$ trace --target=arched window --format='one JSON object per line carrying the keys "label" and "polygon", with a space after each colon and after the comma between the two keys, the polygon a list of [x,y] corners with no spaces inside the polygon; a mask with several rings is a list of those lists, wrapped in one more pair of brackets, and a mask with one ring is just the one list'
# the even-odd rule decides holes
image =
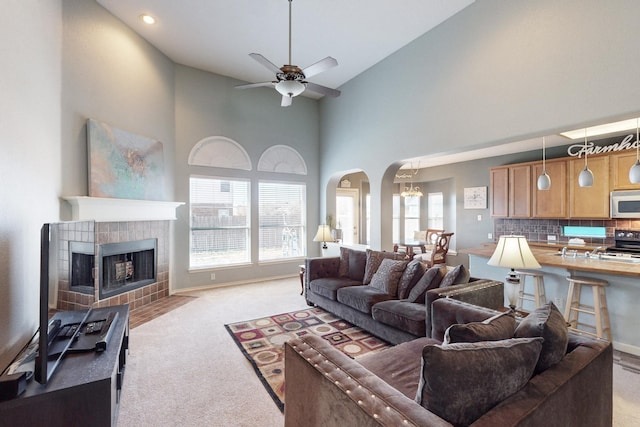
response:
{"label": "arched window", "polygon": [[258,162],[258,170],[261,171],[270,172],[289,173],[303,175],[307,175],[307,168],[303,158],[295,149],[285,145],[275,145],[264,151]]}
{"label": "arched window", "polygon": [[194,146],[189,155],[188,164],[196,166],[215,167],[233,169],[248,170],[252,170],[252,163],[246,151],[240,144],[233,140],[222,136],[213,136],[202,139]]}

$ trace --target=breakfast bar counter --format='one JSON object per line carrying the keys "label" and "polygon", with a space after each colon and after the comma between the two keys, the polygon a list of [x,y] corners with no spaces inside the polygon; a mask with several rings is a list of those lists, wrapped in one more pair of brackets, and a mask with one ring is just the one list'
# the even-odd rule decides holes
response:
{"label": "breakfast bar counter", "polygon": [[[590,252],[595,248],[589,247],[568,247],[568,252],[566,256],[561,256],[560,253],[562,246],[537,244],[529,242],[532,251],[537,260],[543,267],[547,266],[563,268],[570,270],[608,274],[634,276],[640,279],[640,258],[626,259],[621,257],[619,260],[609,259],[600,259],[596,256],[585,258],[585,252]],[[486,244],[481,247],[459,250],[460,253],[490,258],[494,251],[496,246],[495,244]],[[576,251],[574,256],[573,251]]]}
{"label": "breakfast bar counter", "polygon": [[[548,245],[529,242],[531,249],[542,268],[538,271],[543,273],[547,300],[552,301],[563,311],[568,291],[567,276],[585,276],[609,281],[606,291],[614,349],[640,356],[640,334],[636,331],[640,330],[640,312],[636,303],[640,300],[640,259],[636,258],[624,260],[600,259],[596,257],[585,257],[585,251],[593,252],[594,247],[569,247],[566,256],[560,256],[561,245]],[[496,244],[487,244],[480,247],[458,250],[458,253],[469,255],[469,269],[472,276],[504,281],[508,268],[489,266],[487,262],[495,250]],[[592,304],[590,292],[584,292],[583,297],[587,304]],[[531,302],[525,300],[524,311],[530,311],[534,308]],[[575,249],[576,257],[572,256]],[[532,283],[528,283],[529,289]]]}

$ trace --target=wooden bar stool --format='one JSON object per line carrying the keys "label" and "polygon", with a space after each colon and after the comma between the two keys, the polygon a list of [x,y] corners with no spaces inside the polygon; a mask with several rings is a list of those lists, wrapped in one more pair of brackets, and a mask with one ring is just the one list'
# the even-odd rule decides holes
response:
{"label": "wooden bar stool", "polygon": [[[606,297],[606,287],[610,284],[605,280],[597,279],[588,277],[570,276],[566,278],[569,282],[569,287],[566,306],[564,315],[566,321],[570,324],[568,328],[611,341],[611,330]],[[587,286],[591,287],[593,294],[593,306],[586,305],[581,303],[581,290],[583,286]],[[596,324],[582,323],[579,322],[579,314],[586,314],[594,317]],[[583,326],[595,330],[595,333],[579,329],[578,326]]]}
{"label": "wooden bar stool", "polygon": [[[518,298],[516,308],[518,310],[522,310],[523,303],[525,300],[534,302],[536,308],[540,307],[546,304],[546,299],[544,281],[544,277],[541,272],[528,270],[516,270],[515,273],[519,275],[520,281],[519,285]],[[533,293],[527,293],[525,288],[527,275],[533,278]]]}

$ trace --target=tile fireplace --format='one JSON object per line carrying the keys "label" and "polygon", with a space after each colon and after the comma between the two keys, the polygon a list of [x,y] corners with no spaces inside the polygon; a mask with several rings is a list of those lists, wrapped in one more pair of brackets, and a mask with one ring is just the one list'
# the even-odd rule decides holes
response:
{"label": "tile fireplace", "polygon": [[58,253],[57,309],[62,310],[74,310],[125,304],[129,304],[132,310],[169,295],[169,250],[170,220],[158,220],[156,221],[122,221],[108,222],[80,221],[57,224],[56,235]]}

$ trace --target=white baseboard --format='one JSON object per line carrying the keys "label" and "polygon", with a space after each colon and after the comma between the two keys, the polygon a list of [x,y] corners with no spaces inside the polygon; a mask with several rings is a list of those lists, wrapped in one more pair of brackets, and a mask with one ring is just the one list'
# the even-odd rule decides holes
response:
{"label": "white baseboard", "polygon": [[622,343],[616,342],[614,340],[613,344],[613,348],[618,351],[630,354],[637,356],[640,356],[640,347]]}
{"label": "white baseboard", "polygon": [[294,274],[291,274],[279,276],[268,277],[256,279],[252,279],[240,281],[221,283],[214,284],[201,286],[197,286],[188,288],[180,288],[180,289],[171,291],[169,295],[177,295],[190,292],[218,288],[250,284],[254,283],[271,281],[274,280],[279,280],[292,278],[299,277],[298,273]]}

